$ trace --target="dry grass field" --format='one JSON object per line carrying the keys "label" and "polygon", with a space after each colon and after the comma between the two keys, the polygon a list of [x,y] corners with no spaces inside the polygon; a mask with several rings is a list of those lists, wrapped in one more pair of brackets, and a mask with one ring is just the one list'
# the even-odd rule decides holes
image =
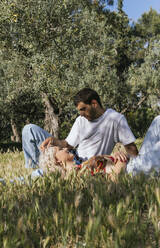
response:
{"label": "dry grass field", "polygon": [[[8,180],[5,185],[1,184],[0,189],[0,247],[7,248],[93,248],[160,248],[160,178],[152,176],[148,177],[141,175],[134,177],[129,175],[121,174],[117,183],[113,183],[100,175],[95,176],[87,175],[76,176],[76,174],[72,174],[66,179],[62,179],[59,174],[48,175],[28,183],[27,178],[32,171],[24,169],[24,162],[23,153],[17,151],[0,154],[0,177]],[[10,183],[9,180],[26,175],[26,183]],[[120,144],[114,149],[121,149]],[[138,146],[142,143],[140,139]]]}

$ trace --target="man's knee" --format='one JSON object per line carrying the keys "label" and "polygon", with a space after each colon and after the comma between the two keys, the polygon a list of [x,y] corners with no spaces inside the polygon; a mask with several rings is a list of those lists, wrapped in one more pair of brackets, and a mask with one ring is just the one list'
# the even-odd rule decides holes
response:
{"label": "man's knee", "polygon": [[160,124],[160,115],[159,115],[155,117],[153,121],[159,124]]}
{"label": "man's knee", "polygon": [[35,124],[27,124],[23,127],[22,132],[22,136],[24,133],[28,133],[33,126]]}
{"label": "man's knee", "polygon": [[160,127],[160,115],[159,115],[155,117],[152,122],[150,126],[150,129],[154,129],[156,131],[157,135],[159,135]]}

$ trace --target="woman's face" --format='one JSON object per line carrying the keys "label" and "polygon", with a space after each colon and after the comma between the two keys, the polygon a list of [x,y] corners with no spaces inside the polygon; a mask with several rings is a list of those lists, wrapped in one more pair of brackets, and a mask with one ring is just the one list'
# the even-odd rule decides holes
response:
{"label": "woman's face", "polygon": [[67,148],[61,149],[58,147],[55,149],[57,150],[55,156],[58,162],[60,162],[63,161],[61,162],[73,161],[74,155],[73,154],[69,152]]}

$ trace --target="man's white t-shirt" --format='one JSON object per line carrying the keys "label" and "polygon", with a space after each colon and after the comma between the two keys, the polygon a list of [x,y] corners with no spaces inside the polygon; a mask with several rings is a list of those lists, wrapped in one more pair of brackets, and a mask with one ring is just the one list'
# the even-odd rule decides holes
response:
{"label": "man's white t-shirt", "polygon": [[111,153],[116,143],[119,142],[125,145],[129,144],[135,141],[135,138],[130,128],[129,127],[125,117],[121,114],[112,109],[107,109],[103,115],[93,121],[89,121],[84,117],[79,116],[74,123],[69,134],[66,139],[67,143],[72,146],[77,148],[78,156],[84,160],[88,159],[95,155],[102,155]]}

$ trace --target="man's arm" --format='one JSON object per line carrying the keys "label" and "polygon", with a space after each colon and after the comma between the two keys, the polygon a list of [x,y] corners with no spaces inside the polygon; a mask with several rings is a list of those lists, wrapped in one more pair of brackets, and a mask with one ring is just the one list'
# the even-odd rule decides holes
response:
{"label": "man's arm", "polygon": [[125,149],[127,153],[128,157],[133,157],[138,155],[138,150],[136,145],[134,142],[127,145],[124,145]]}
{"label": "man's arm", "polygon": [[117,142],[118,142],[122,143],[125,148],[127,158],[129,158],[133,156],[137,156],[138,154],[138,150],[134,142],[135,142],[135,138],[131,130],[125,117],[123,115],[118,125],[118,137]]}
{"label": "man's arm", "polygon": [[130,157],[133,157],[138,155],[138,150],[136,145],[134,142],[127,145],[124,145],[125,151],[127,152],[122,151],[114,152],[113,157],[114,155],[114,158],[123,162],[124,162],[128,161]]}
{"label": "man's arm", "polygon": [[43,151],[47,148],[51,146],[59,146],[61,148],[65,148],[72,149],[73,147],[68,144],[66,140],[60,140],[52,136],[50,137],[49,137],[45,140],[43,141],[40,147],[41,150]]}

